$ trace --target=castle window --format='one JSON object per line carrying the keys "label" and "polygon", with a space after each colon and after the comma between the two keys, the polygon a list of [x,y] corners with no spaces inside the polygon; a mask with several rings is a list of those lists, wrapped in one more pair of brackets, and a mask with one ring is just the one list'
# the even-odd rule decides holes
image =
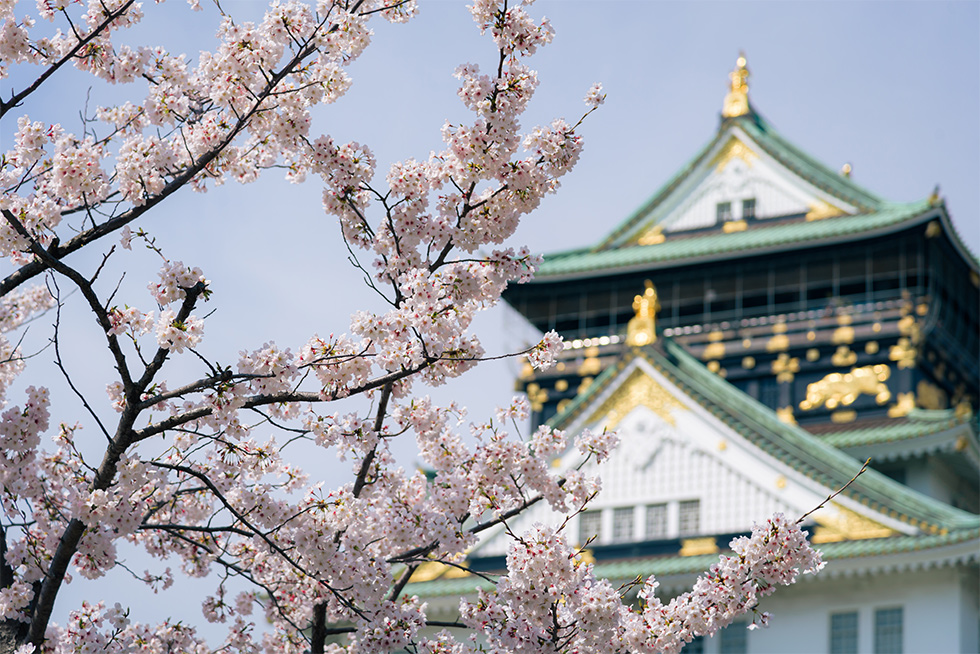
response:
{"label": "castle window", "polygon": [[735,622],[720,632],[720,637],[719,654],[744,654],[748,651],[747,646],[747,637],[748,631],[746,622]]}
{"label": "castle window", "polygon": [[633,527],[634,521],[634,511],[633,507],[624,507],[614,509],[613,514],[613,542],[627,542],[633,540],[634,531]]}
{"label": "castle window", "polygon": [[646,527],[645,536],[647,540],[657,540],[667,538],[668,515],[666,504],[656,504],[646,506]]}
{"label": "castle window", "polygon": [[583,545],[591,539],[595,542],[599,541],[601,537],[601,529],[602,515],[601,511],[585,511],[579,515],[579,544]]}
{"label": "castle window", "polygon": [[760,380],[758,398],[761,403],[773,409],[778,408],[780,391],[777,378],[767,377]]}
{"label": "castle window", "polygon": [[855,610],[851,612],[837,613],[830,615],[830,646],[829,650],[831,654],[858,654],[858,614]]}
{"label": "castle window", "polygon": [[750,198],[742,201],[742,220],[746,219],[755,218],[756,204],[755,198]]}
{"label": "castle window", "polygon": [[716,205],[716,212],[717,222],[733,221],[732,207],[731,202],[723,202]]}
{"label": "castle window", "polygon": [[699,500],[691,500],[679,502],[679,533],[681,537],[694,535],[698,534],[700,529],[700,504]]}
{"label": "castle window", "polygon": [[903,608],[899,608],[879,609],[875,611],[874,638],[874,654],[903,654]]}

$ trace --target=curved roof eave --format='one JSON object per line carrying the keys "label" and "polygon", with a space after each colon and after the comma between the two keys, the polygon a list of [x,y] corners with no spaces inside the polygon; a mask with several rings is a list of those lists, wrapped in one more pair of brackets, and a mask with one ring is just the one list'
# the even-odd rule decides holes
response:
{"label": "curved roof eave", "polygon": [[[564,411],[552,418],[548,424],[554,428],[567,429],[578,419],[594,397],[615,381],[633,359],[641,357],[662,373],[683,392],[710,411],[722,411],[721,420],[747,437],[746,430],[751,434],[751,442],[819,484],[831,488],[841,487],[862,467],[860,462],[802,429],[782,422],[770,410],[707,370],[704,366],[668,337],[661,337],[655,345],[629,350],[618,363],[610,366]],[[935,532],[945,529],[976,528],[980,525],[980,517],[965,512],[918,493],[873,470],[868,470],[849,485],[844,494],[875,512],[901,516]],[[737,421],[744,429],[734,428]]]}
{"label": "curved roof eave", "polygon": [[[753,256],[778,253],[787,251],[836,245],[894,233],[925,223],[934,218],[940,218],[950,234],[955,247],[976,271],[978,261],[969,251],[953,229],[946,212],[939,207],[934,207],[904,219],[876,228],[808,240],[789,240],[769,245],[726,250],[688,257],[680,256],[658,260],[653,258],[639,260],[623,265],[588,265],[587,259],[623,254],[629,250],[649,249],[650,254],[656,254],[656,248],[661,248],[663,244],[642,246],[638,245],[613,251],[585,252],[581,249],[554,254],[553,257],[573,257],[587,260],[576,269],[566,272],[548,273],[548,254],[530,284],[558,282],[588,277],[598,277],[626,273],[675,267],[679,265],[691,265],[742,258],[749,254]],[[826,220],[861,219],[863,215],[832,218]],[[768,228],[762,227],[741,234],[758,234]],[[557,259],[553,265],[557,267],[561,265],[561,259]],[[920,203],[913,203],[907,206],[913,207]]]}

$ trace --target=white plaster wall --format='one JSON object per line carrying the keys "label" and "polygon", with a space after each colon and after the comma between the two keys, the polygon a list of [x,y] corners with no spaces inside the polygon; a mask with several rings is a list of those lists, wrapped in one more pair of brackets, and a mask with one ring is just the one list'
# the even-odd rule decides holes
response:
{"label": "white plaster wall", "polygon": [[965,575],[961,578],[960,593],[960,644],[963,652],[980,652],[980,578],[974,569],[973,574]]}
{"label": "white plaster wall", "polygon": [[[636,540],[643,540],[643,508],[648,504],[698,499],[701,503],[700,530],[704,534],[749,531],[754,523],[780,510],[791,515],[796,509],[778,497],[778,489],[767,490],[760,487],[760,480],[726,462],[726,452],[719,449],[717,444],[725,440],[723,435],[711,432],[710,428],[686,412],[677,411],[677,428],[670,426],[646,407],[637,407],[617,428],[622,440],[621,445],[608,461],[597,467],[603,481],[603,489],[592,505],[593,509],[633,505],[638,508],[635,523],[637,527]],[[668,537],[677,536],[675,528],[670,530]]]}
{"label": "white plaster wall", "polygon": [[[871,576],[827,578],[805,578],[793,586],[778,589],[775,594],[763,600],[760,609],[773,613],[769,628],[750,630],[747,635],[748,654],[827,654],[829,650],[829,633],[830,615],[838,612],[859,611],[859,653],[868,654],[874,651],[873,636],[874,610],[903,606],[903,638],[904,654],[977,654],[978,650],[978,578],[976,568],[947,567],[913,572],[896,572]],[[428,598],[432,619],[455,619],[459,598]],[[704,654],[720,654],[720,636],[704,640]],[[729,628],[745,628],[737,623]]]}
{"label": "white plaster wall", "polygon": [[[792,587],[780,589],[762,602],[760,608],[774,613],[770,628],[750,631],[747,650],[752,654],[796,654],[825,653],[829,651],[829,626],[831,613],[857,610],[859,614],[859,652],[873,652],[874,610],[881,608],[903,607],[903,645],[905,654],[976,654],[978,619],[975,602],[970,607],[964,597],[966,585],[976,585],[976,577],[959,568],[945,568],[936,570],[896,573],[866,577],[804,580]],[[717,642],[708,641],[706,652],[717,652]]]}
{"label": "white plaster wall", "polygon": [[[603,510],[602,535],[597,544],[613,543],[612,508],[635,506],[633,541],[645,540],[645,507],[650,504],[668,503],[668,538],[678,538],[677,503],[688,500],[700,500],[700,533],[705,534],[749,532],[754,524],[778,512],[791,516],[801,514],[818,503],[827,493],[803,489],[791,477],[781,488],[775,483],[781,476],[753,446],[736,441],[737,437],[706,421],[700,412],[676,407],[672,413],[677,425],[671,425],[647,407],[637,407],[616,426],[622,442],[608,460],[597,466],[591,463],[582,470],[588,474],[598,474],[602,480],[602,490],[590,504],[589,510]],[[542,502],[509,523],[518,532],[537,522],[556,524],[565,519]],[[495,532],[479,548],[480,555],[487,556],[506,554],[508,540]],[[579,529],[577,517],[572,520],[566,533],[571,542],[576,542]]]}
{"label": "white plaster wall", "polygon": [[713,226],[717,221],[717,204],[721,202],[732,202],[733,220],[743,219],[741,201],[752,197],[756,200],[755,217],[764,218],[808,212],[808,202],[813,202],[813,197],[789,186],[772,167],[758,160],[751,165],[739,159],[733,159],[723,170],[710,173],[691,195],[685,198],[662,221],[668,232],[686,230]]}

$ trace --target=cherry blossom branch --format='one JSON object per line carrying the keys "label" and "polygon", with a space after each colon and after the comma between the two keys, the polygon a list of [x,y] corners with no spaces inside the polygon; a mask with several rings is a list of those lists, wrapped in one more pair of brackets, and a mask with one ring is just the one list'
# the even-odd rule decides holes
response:
{"label": "cherry blossom branch", "polygon": [[232,533],[247,537],[252,537],[255,533],[231,526],[222,526],[218,527],[208,526],[199,526],[179,524],[145,523],[139,526],[139,530],[155,530],[173,532],[190,531],[210,534],[215,533]]}
{"label": "cherry blossom branch", "polygon": [[[434,360],[420,364],[415,367],[387,374],[356,387],[343,394],[332,394],[325,397],[320,393],[294,391],[264,395],[257,395],[246,398],[241,408],[247,409],[274,404],[297,402],[318,403],[356,395],[380,388],[416,374],[430,365]],[[212,407],[199,407],[180,414],[172,416],[151,424],[144,428],[134,431],[134,442],[141,441],[182,425],[202,419],[214,413]]]}
{"label": "cherry blossom branch", "polygon": [[[52,260],[59,260],[70,254],[128,224],[141,216],[188,183],[218,157],[248,125],[250,120],[260,109],[263,102],[272,95],[277,85],[291,74],[296,67],[317,50],[317,46],[309,44],[297,52],[280,71],[272,75],[269,81],[257,95],[249,110],[238,117],[234,125],[218,143],[202,155],[164,187],[157,195],[147,198],[144,204],[133,207],[119,215],[78,234],[62,245],[55,240],[46,251],[47,256],[24,265],[6,277],[0,284],[0,297],[49,268]],[[335,24],[328,32],[336,29]],[[355,6],[360,7],[360,0]]]}
{"label": "cherry blossom branch", "polygon": [[828,495],[821,503],[798,518],[795,524],[802,524],[807,517],[819,510],[850,486],[858,477],[866,471],[872,458],[868,457],[858,472],[847,482],[840,488]]}
{"label": "cherry blossom branch", "polygon": [[[152,381],[154,375],[163,364],[169,351],[161,347],[139,381],[133,383],[124,367],[118,372],[127,379],[124,383],[127,400],[120,417],[116,432],[108,445],[103,459],[90,486],[91,491],[105,490],[111,486],[116,475],[116,466],[127,449],[135,442],[132,428],[140,413],[136,408],[140,395]],[[86,525],[77,518],[72,518],[65,529],[48,566],[31,619],[28,641],[40,649],[44,641],[44,635],[53,610],[55,600],[66,575],[68,566],[86,529]],[[59,261],[50,261],[51,267],[72,279],[86,297],[105,328],[110,344],[118,345],[114,336],[108,333],[109,323],[104,310],[99,303],[90,284],[75,271]],[[202,282],[191,289],[185,289],[185,298],[177,314],[177,321],[186,321],[194,307],[198,296],[206,290]],[[16,227],[24,228],[8,211],[3,210],[4,215]],[[43,251],[35,241],[31,246]]]}
{"label": "cherry blossom branch", "polygon": [[288,612],[284,610],[276,596],[275,589],[257,579],[245,569],[240,566],[217,555],[214,549],[204,544],[190,538],[179,532],[171,532],[169,535],[197,549],[202,550],[213,557],[214,562],[234,574],[243,578],[263,591],[268,599],[275,606],[279,616],[298,632],[302,631],[301,627],[293,622],[288,616]]}
{"label": "cherry blossom branch", "polygon": [[91,32],[83,38],[79,38],[78,43],[64,56],[45,70],[33,83],[21,91],[13,94],[10,100],[6,101],[0,100],[0,118],[13,108],[17,106],[31,94],[35,91],[52,75],[66,63],[76,56],[78,52],[109,28],[114,21],[126,13],[130,7],[134,4],[135,0],[127,0],[124,5],[112,12]]}
{"label": "cherry blossom branch", "polygon": [[188,466],[175,465],[157,461],[149,461],[150,465],[161,468],[183,473],[200,480],[235,518],[249,529],[254,536],[258,536],[267,546],[298,572],[304,576],[316,580],[318,584],[326,589],[344,606],[356,613],[360,610],[340,591],[321,579],[312,574],[301,565],[286,551],[255,526],[225,498],[223,494],[206,475]]}
{"label": "cherry blossom branch", "polygon": [[[367,482],[367,478],[373,461],[376,454],[377,444],[367,454],[362,462],[361,467],[356,478],[353,488],[353,496],[358,498]],[[380,434],[387,411],[388,403],[391,396],[393,382],[389,382],[382,386],[381,396],[377,410],[374,428],[375,433]]]}
{"label": "cherry blossom branch", "polygon": [[[95,292],[90,282],[75,270],[54,257],[33,237],[19,220],[7,209],[0,210],[7,223],[11,225],[19,235],[27,240],[31,251],[36,255],[37,259],[45,263],[46,267],[54,270],[71,280],[83,295],[96,317],[97,321],[105,332],[109,349],[115,361],[116,366],[124,385],[133,384],[125,357],[115,335],[111,334],[111,324],[106,311]],[[7,291],[1,291],[0,295],[4,295]]]}
{"label": "cherry blossom branch", "polygon": [[[79,399],[86,410],[93,419],[108,441],[111,440],[111,436],[97,413],[84,395],[77,387],[72,380],[70,375],[64,364],[61,356],[60,347],[61,302],[60,293],[55,296],[56,304],[56,316],[54,328],[54,333],[51,340],[54,348],[55,358],[55,364],[62,374],[71,390]],[[56,293],[58,289],[56,281],[52,280]]]}

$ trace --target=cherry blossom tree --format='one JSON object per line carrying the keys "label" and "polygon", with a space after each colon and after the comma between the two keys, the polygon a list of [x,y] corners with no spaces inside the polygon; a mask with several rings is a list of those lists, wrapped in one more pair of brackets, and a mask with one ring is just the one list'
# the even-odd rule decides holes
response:
{"label": "cherry blossom tree", "polygon": [[[600,485],[577,470],[553,472],[547,460],[570,447],[563,433],[544,427],[524,439],[512,426],[526,420],[526,405],[518,400],[491,419],[464,427],[462,408],[438,406],[419,390],[455,379],[487,356],[470,327],[475,313],[496,303],[507,284],[528,280],[539,260],[526,249],[505,247],[523,217],[554,191],[582,152],[579,124],[559,120],[525,131],[519,122],[538,82],[524,61],[553,38],[549,22],[531,17],[524,2],[475,0],[470,12],[499,53],[486,72],[472,63],[458,67],[459,97],[474,116],[468,124],[444,124],[442,152],[393,164],[379,185],[371,149],[313,133],[311,109],[339,100],[351,84],[345,69],[369,44],[371,20],[408,21],[415,3],[395,0],[275,1],[260,22],[239,22],[216,3],[221,20],[215,47],[191,62],[162,48],[125,46],[113,37],[143,20],[144,7],[131,0],[38,0],[34,16],[21,16],[25,4],[0,0],[0,78],[18,66],[40,71],[30,84],[5,86],[0,112],[14,138],[0,162],[0,245],[13,270],[0,281],[0,389],[5,407],[0,424],[0,650],[19,652],[272,652],[677,651],[696,635],[713,633],[756,605],[759,597],[821,565],[797,526],[777,515],[733,547],[687,594],[662,604],[653,578],[642,584],[640,606],[631,605],[565,542],[562,525],[514,535],[507,568],[494,590],[461,602],[458,623],[434,624],[408,584],[419,565],[435,560],[454,566],[482,532],[542,500],[568,515],[582,510]],[[148,213],[179,191],[203,191],[229,181],[250,183],[272,167],[298,183],[315,174],[323,183],[323,210],[335,220],[356,269],[387,308],[354,313],[347,334],[311,337],[293,350],[270,343],[243,346],[237,365],[218,364],[203,344],[211,303],[222,297],[201,269],[157,245]],[[51,619],[66,584],[100,577],[121,564],[120,548],[139,549],[160,562],[135,580],[165,589],[177,574],[209,579],[214,591],[201,601],[204,620],[227,626],[223,642],[208,644],[194,627],[98,602],[67,608],[65,625]],[[128,90],[131,100],[98,107],[79,132],[29,117],[30,103],[71,68]],[[62,308],[81,303],[93,319],[86,341],[109,352],[115,372],[100,400],[79,386],[61,360]],[[51,420],[49,389],[36,385],[6,397],[30,359],[20,344],[25,322],[38,315],[53,316],[52,345],[59,382],[71,390],[86,415],[67,407]],[[107,261],[137,254],[135,247],[160,265],[145,292],[131,294],[105,273]],[[303,464],[324,450],[349,462],[351,479],[341,486],[314,481]],[[431,476],[396,466],[391,443],[412,438]],[[573,446],[601,461],[616,444],[616,435],[584,433]],[[553,332],[523,354],[537,367],[549,366],[563,344]],[[597,84],[586,94],[588,116],[605,98]]]}

